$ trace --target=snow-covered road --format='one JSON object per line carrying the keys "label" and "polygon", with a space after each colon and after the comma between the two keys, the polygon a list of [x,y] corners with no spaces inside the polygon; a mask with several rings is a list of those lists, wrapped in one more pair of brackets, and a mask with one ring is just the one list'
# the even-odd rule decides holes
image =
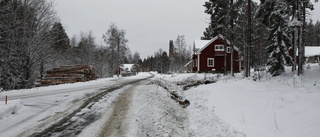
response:
{"label": "snow-covered road", "polygon": [[[9,97],[8,105],[1,105],[0,108],[6,108],[8,112],[1,111],[0,120],[1,123],[0,128],[0,136],[36,136],[38,131],[42,134],[48,130],[52,130],[53,124],[60,124],[64,122],[77,112],[86,107],[92,102],[97,101],[102,97],[109,92],[117,89],[129,83],[152,76],[149,74],[143,74],[132,78],[123,78],[101,79],[95,81],[80,83],[36,88],[27,90],[19,90],[0,93],[1,100],[3,101],[5,96]],[[14,107],[7,107],[11,105]],[[13,112],[15,116],[12,116]]]}
{"label": "snow-covered road", "polygon": [[100,137],[119,136],[125,136],[129,128],[130,128],[128,123],[127,117],[129,117],[128,112],[130,109],[133,91],[134,93],[137,89],[137,86],[141,86],[141,83],[136,83],[138,84],[130,85],[126,88],[115,102],[114,104],[115,104],[111,111],[108,112],[110,113],[104,113],[104,115],[109,116],[104,119],[101,120],[107,120],[102,122],[104,122],[103,127],[99,128],[102,129],[98,132],[98,136]]}
{"label": "snow-covered road", "polygon": [[[111,99],[113,103],[111,103],[109,109],[105,109],[102,114],[101,118],[82,131],[78,136],[83,137],[119,137],[117,136],[126,137],[146,137],[150,136],[155,137],[157,136],[162,137],[167,137],[171,136],[178,137],[188,136],[188,120],[186,111],[181,105],[171,98],[169,91],[161,87],[153,82],[155,78],[150,81],[142,81],[138,83],[128,85],[123,88],[116,91],[114,93],[118,92],[119,96],[115,99]],[[108,103],[106,101],[102,100],[100,105]],[[98,107],[99,103],[95,106]]]}

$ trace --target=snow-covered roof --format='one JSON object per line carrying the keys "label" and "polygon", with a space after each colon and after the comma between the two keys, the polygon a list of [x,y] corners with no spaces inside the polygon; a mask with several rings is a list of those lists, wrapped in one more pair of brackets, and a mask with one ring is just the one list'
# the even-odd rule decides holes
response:
{"label": "snow-covered roof", "polygon": [[124,65],[120,67],[125,70],[131,71],[133,65],[134,66],[136,64],[122,64]]}
{"label": "snow-covered roof", "polygon": [[306,57],[315,56],[317,55],[320,56],[320,46],[305,46],[305,55]]}
{"label": "snow-covered roof", "polygon": [[192,60],[189,61],[189,62],[184,65],[184,67],[186,67],[191,63],[194,61]]}
{"label": "snow-covered roof", "polygon": [[212,40],[194,40],[194,44],[193,42],[194,46],[194,48],[198,50],[199,49],[200,49],[205,46],[205,45],[211,41]]}
{"label": "snow-covered roof", "polygon": [[[224,36],[223,36],[219,34],[219,35],[210,40],[198,40],[197,39],[194,43],[195,45],[196,43],[197,40],[197,43],[199,44],[198,48],[199,47],[196,52],[196,54],[200,54],[202,50],[203,50],[213,42],[217,40],[218,38],[225,39]],[[240,51],[239,50],[235,45],[234,48],[236,51]],[[230,41],[228,40],[227,39],[227,44],[230,45]],[[203,42],[200,42],[201,41]],[[195,46],[196,48],[196,45]]]}

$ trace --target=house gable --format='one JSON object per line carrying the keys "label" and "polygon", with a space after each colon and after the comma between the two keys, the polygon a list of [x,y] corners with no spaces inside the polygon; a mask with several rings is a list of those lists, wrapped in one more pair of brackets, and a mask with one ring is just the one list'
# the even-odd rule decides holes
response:
{"label": "house gable", "polygon": [[[221,35],[219,35],[210,40],[204,40],[205,44],[206,42],[208,43],[201,47],[200,49],[196,51],[196,54],[201,54],[201,52],[213,43],[217,41],[221,41],[221,44],[219,45],[224,45],[225,38]],[[228,47],[230,45],[230,41],[229,40],[226,40],[227,42]],[[234,48],[236,51],[240,51],[239,50],[235,45]],[[200,43],[199,41],[198,43]],[[199,45],[198,47],[200,47]]]}
{"label": "house gable", "polygon": [[[223,35],[218,35],[211,40],[202,42],[207,44],[204,45],[194,53],[192,59],[193,63],[188,62],[190,63],[188,64],[192,64],[192,71],[202,72],[206,72],[211,71],[214,69],[217,71],[222,71],[224,67],[225,53],[226,51],[227,66],[226,70],[230,71],[231,69],[231,50],[230,43],[229,41],[224,39]],[[239,72],[239,65],[238,52],[238,48],[234,46],[234,50],[233,54],[234,58],[234,70],[235,72]],[[227,45],[227,48],[225,49],[224,45]],[[200,42],[194,42],[194,44],[198,43]],[[224,44],[226,40],[227,44]],[[193,46],[196,47],[196,45]]]}

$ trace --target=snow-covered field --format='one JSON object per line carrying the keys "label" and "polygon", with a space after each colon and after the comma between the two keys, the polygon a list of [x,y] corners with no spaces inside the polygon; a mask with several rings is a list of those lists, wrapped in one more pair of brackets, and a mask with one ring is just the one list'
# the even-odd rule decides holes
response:
{"label": "snow-covered field", "polygon": [[[164,75],[156,74],[152,80],[157,80],[162,82],[170,90],[167,91],[157,84],[151,83],[145,83],[141,86],[136,87],[132,95],[130,107],[125,118],[125,124],[128,128],[125,135],[130,137],[153,136],[176,136],[213,137],[217,136],[228,137],[320,137],[320,66],[316,64],[305,70],[305,75],[299,77],[290,72],[284,75],[277,77],[272,77],[263,73],[261,79],[255,81],[250,78],[243,78],[241,74],[237,74],[235,77],[216,75],[218,74],[184,74]],[[9,91],[0,93],[1,100],[0,109],[0,136],[15,136],[30,125],[34,125],[43,119],[58,112],[62,111],[76,101],[84,97],[101,89],[126,80],[142,78],[150,76],[148,73],[141,73],[137,76],[125,78],[100,79],[95,81],[81,83],[44,87],[26,90]],[[91,110],[83,110],[80,114],[95,110],[99,113],[107,113],[109,106],[110,108],[120,94],[130,87],[126,87],[105,97],[95,104]],[[186,90],[182,90],[182,87],[176,85],[177,82],[185,81],[188,79],[213,79],[217,81],[216,83],[196,86]],[[85,129],[77,136],[96,136],[96,132],[104,124],[100,121],[96,121]],[[190,105],[185,108],[181,107],[176,101],[172,100],[169,91],[176,90],[183,98],[190,100]],[[6,94],[9,96],[9,104],[5,105],[3,100]],[[38,112],[41,116],[33,116]],[[58,91],[62,94],[52,94]],[[45,105],[40,102],[47,102]],[[102,119],[107,116],[101,116]]]}
{"label": "snow-covered field", "polygon": [[[190,100],[191,104],[188,108],[188,112],[190,124],[190,129],[195,132],[195,136],[238,136],[261,137],[320,137],[320,67],[316,64],[305,70],[305,75],[300,77],[290,72],[285,75],[277,77],[272,77],[264,75],[260,80],[256,81],[248,79],[244,79],[239,75],[234,78],[226,77],[220,77],[216,83],[196,87],[183,92],[186,98]],[[169,81],[181,81],[187,77],[197,79],[208,77],[216,77],[216,75],[211,75],[195,74],[191,76],[188,74],[166,77]]]}

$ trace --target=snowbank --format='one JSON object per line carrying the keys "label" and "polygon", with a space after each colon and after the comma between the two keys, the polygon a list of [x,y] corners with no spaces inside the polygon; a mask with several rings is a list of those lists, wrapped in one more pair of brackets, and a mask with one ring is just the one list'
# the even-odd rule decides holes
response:
{"label": "snowbank", "polygon": [[1,101],[0,108],[0,120],[3,119],[5,119],[15,114],[19,113],[22,108],[23,104],[21,100],[9,100],[7,106],[4,101]]}
{"label": "snowbank", "polygon": [[304,136],[313,137],[319,137],[320,133],[319,129],[320,125],[320,76],[320,66],[317,64],[311,64],[310,67],[305,69],[303,76],[297,76],[295,72],[291,72],[291,68],[287,68],[286,73],[277,77],[273,77],[263,72],[260,72],[260,78],[243,78],[243,74],[236,74],[236,77],[225,76],[214,74],[183,74],[163,75],[155,74],[159,79],[166,80],[174,83],[185,82],[191,79],[198,80],[213,79],[218,82],[210,84],[197,86],[185,91],[179,89],[180,94],[190,101],[190,105],[186,109],[188,114],[189,128],[189,135],[194,136],[208,137],[212,136],[235,137],[240,137],[244,136],[253,137],[300,137]]}
{"label": "snowbank", "polygon": [[[219,134],[222,136],[240,136],[239,132],[251,137],[290,137],[300,137],[304,136],[313,137],[319,137],[320,133],[319,129],[320,125],[320,82],[320,69],[318,65],[314,65],[309,69],[305,70],[304,76],[298,76],[290,72],[284,75],[277,77],[265,77],[258,81],[254,81],[249,79],[233,78],[229,79],[221,78],[217,83],[196,87],[185,92],[186,98],[190,100],[190,118],[193,123],[192,129],[199,132],[206,136],[208,131],[219,128],[225,135]],[[223,123],[221,127],[216,127],[214,123]],[[229,125],[233,128],[220,129],[226,127],[225,125]],[[204,121],[209,119],[211,122]],[[235,131],[229,131],[233,129],[234,127]]]}
{"label": "snowbank", "polygon": [[[187,113],[187,117],[186,121],[188,122],[188,127],[186,127],[188,132],[188,136],[203,137],[221,136],[222,137],[242,137],[246,136],[242,132],[235,129],[227,123],[220,119],[220,117],[216,115],[214,111],[214,107],[210,106],[206,103],[208,101],[207,97],[208,93],[194,91],[198,88],[205,87],[207,88],[215,84],[207,84],[206,86],[202,85],[199,85],[194,88],[190,90],[184,91],[182,87],[178,88],[176,84],[174,89],[178,90],[179,94],[190,101],[190,105],[184,109],[180,111]],[[184,83],[191,82],[199,80],[212,80],[217,79],[218,75],[208,74],[202,73],[204,74],[195,74],[190,73],[186,74],[162,75],[155,75],[159,78],[168,82],[162,82],[167,84],[168,87],[174,87],[173,83],[179,84],[183,82]]]}
{"label": "snowbank", "polygon": [[132,129],[130,129],[128,136],[142,137],[153,136],[151,137],[159,136],[164,137],[177,136],[188,136],[187,130],[188,124],[187,114],[179,104],[170,98],[169,92],[161,87],[154,84],[150,84],[145,86],[134,94],[134,99],[135,101],[133,106],[137,106],[136,107],[133,112],[132,118],[133,120],[131,124]]}

